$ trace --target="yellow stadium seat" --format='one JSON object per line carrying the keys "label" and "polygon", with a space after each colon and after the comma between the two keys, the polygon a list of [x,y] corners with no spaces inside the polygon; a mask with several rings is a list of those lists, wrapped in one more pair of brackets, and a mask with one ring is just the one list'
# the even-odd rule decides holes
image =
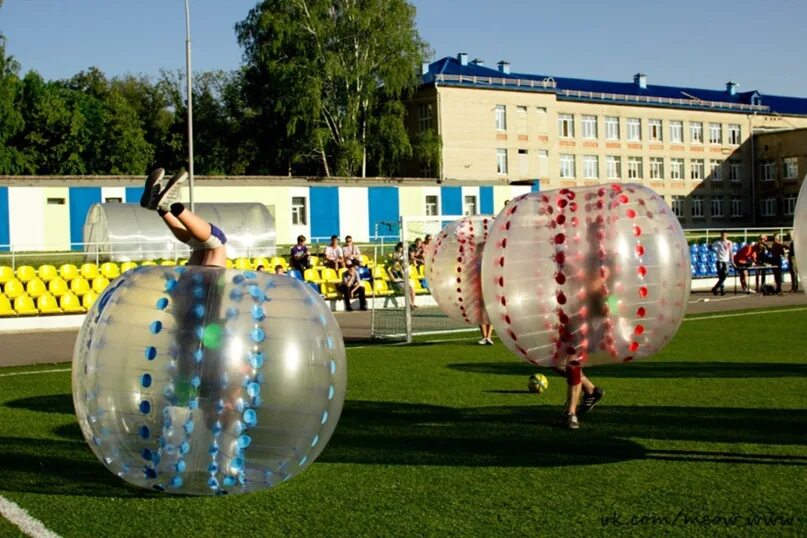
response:
{"label": "yellow stadium seat", "polygon": [[384,266],[378,265],[373,268],[373,272],[372,272],[374,280],[378,280],[389,281],[390,278]]}
{"label": "yellow stadium seat", "polygon": [[312,265],[312,267],[318,267],[320,264],[320,258],[317,256],[312,256],[314,255],[310,256],[310,261]]}
{"label": "yellow stadium seat", "polygon": [[90,286],[88,282],[84,277],[78,277],[70,281],[70,290],[78,296],[82,296],[90,291]]}
{"label": "yellow stadium seat", "polygon": [[81,299],[84,309],[89,310],[97,299],[98,295],[95,291],[90,290],[83,295]]}
{"label": "yellow stadium seat", "polygon": [[336,283],[332,282],[325,282],[322,286],[323,294],[326,298],[330,299],[337,298],[339,294]]}
{"label": "yellow stadium seat", "polygon": [[59,314],[63,313],[56,300],[51,294],[46,294],[41,296],[37,300],[36,305],[41,314]]}
{"label": "yellow stadium seat", "polygon": [[314,268],[310,268],[305,270],[304,275],[304,280],[309,282],[322,283],[323,281],[321,277],[318,270]]}
{"label": "yellow stadium seat", "polygon": [[389,289],[387,281],[377,278],[373,281],[373,289],[374,295],[379,296],[387,296],[392,295],[393,291]]}
{"label": "yellow stadium seat", "polygon": [[411,278],[410,281],[410,285],[414,290],[416,294],[420,295],[425,294],[430,294],[429,290],[424,287],[419,279]]}
{"label": "yellow stadium seat", "polygon": [[79,276],[79,272],[76,266],[72,264],[63,264],[59,269],[59,275],[66,281],[70,281]]}
{"label": "yellow stadium seat", "polygon": [[26,291],[28,295],[35,299],[44,295],[48,293],[46,284],[39,278],[35,278],[29,281],[26,285]]}
{"label": "yellow stadium seat", "polygon": [[234,265],[234,269],[245,270],[251,270],[252,266],[251,262],[249,258],[240,257],[235,260]]}
{"label": "yellow stadium seat", "polygon": [[425,278],[425,265],[419,265],[417,268],[417,272],[420,278]]}
{"label": "yellow stadium seat", "polygon": [[14,301],[14,310],[20,315],[26,316],[27,315],[37,315],[39,312],[32,298],[26,295],[18,296]]}
{"label": "yellow stadium seat", "polygon": [[373,290],[372,286],[370,282],[366,280],[361,281],[361,282],[365,290],[365,294],[369,297],[369,296],[373,295]]}
{"label": "yellow stadium seat", "polygon": [[68,293],[69,293],[69,287],[66,281],[59,277],[55,278],[57,279],[51,280],[48,284],[48,289],[49,293],[56,297],[60,297]]}
{"label": "yellow stadium seat", "polygon": [[22,265],[17,267],[16,272],[17,279],[24,283],[26,283],[32,280],[37,277],[36,273],[36,269],[32,266],[28,265]]}
{"label": "yellow stadium seat", "polygon": [[262,265],[265,271],[269,271],[274,272],[274,265],[270,263],[268,259],[264,257],[257,257],[252,260],[251,265],[252,269],[257,269],[257,267]]}
{"label": "yellow stadium seat", "polygon": [[46,264],[38,267],[37,272],[38,277],[46,283],[58,278],[59,274],[57,268],[52,265]]}
{"label": "yellow stadium seat", "polygon": [[157,264],[155,261],[151,260],[146,260],[141,263],[141,266],[156,266]]}
{"label": "yellow stadium seat", "polygon": [[135,262],[129,261],[127,262],[123,262],[120,267],[120,272],[122,273],[135,268],[139,265]]}
{"label": "yellow stadium seat", "polygon": [[13,268],[6,266],[0,266],[0,284],[4,284],[9,281],[15,278],[15,274]]}
{"label": "yellow stadium seat", "polygon": [[275,256],[270,260],[269,264],[273,271],[275,266],[280,265],[283,267],[284,271],[287,270],[289,266],[287,260],[283,257],[279,256]]}
{"label": "yellow stadium seat", "polygon": [[175,260],[162,260],[160,264],[162,266],[176,266],[177,264]]}
{"label": "yellow stadium seat", "polygon": [[4,293],[9,299],[13,300],[20,296],[25,295],[25,289],[24,284],[15,278],[5,283],[3,291]]}
{"label": "yellow stadium seat", "polygon": [[188,259],[182,259],[178,261],[178,265],[180,266],[184,266],[187,265],[188,261]]}
{"label": "yellow stadium seat", "polygon": [[360,257],[360,262],[362,266],[367,267],[370,261],[370,259],[367,255],[363,254],[361,254]]}
{"label": "yellow stadium seat", "polygon": [[99,276],[92,280],[92,284],[91,286],[93,291],[100,294],[109,284],[109,280],[103,276]]}
{"label": "yellow stadium seat", "polygon": [[81,302],[75,294],[71,293],[67,293],[60,297],[60,306],[63,312],[68,313],[82,313],[86,310],[82,307]]}
{"label": "yellow stadium seat", "polygon": [[16,316],[16,312],[13,309],[11,303],[6,295],[0,294],[0,316],[5,317]]}
{"label": "yellow stadium seat", "polygon": [[329,268],[322,268],[321,271],[321,277],[322,281],[326,282],[340,284],[342,275],[347,269],[340,269],[338,275],[335,269]]}
{"label": "yellow stadium seat", "polygon": [[96,277],[100,274],[99,269],[97,265],[93,263],[83,263],[80,268],[80,275],[89,281]]}
{"label": "yellow stadium seat", "polygon": [[101,275],[111,280],[119,276],[121,271],[116,263],[112,262],[105,262],[100,266]]}

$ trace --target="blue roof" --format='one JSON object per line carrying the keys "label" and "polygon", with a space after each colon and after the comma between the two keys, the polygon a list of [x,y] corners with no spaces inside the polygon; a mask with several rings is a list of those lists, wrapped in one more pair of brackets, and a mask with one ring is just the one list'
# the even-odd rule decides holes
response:
{"label": "blue roof", "polygon": [[[554,80],[555,88],[536,88],[542,91],[553,91],[557,93],[560,100],[594,100],[589,94],[609,94],[635,97],[639,99],[650,98],[649,102],[641,104],[670,107],[686,106],[688,108],[724,108],[730,111],[733,105],[738,105],[735,111],[748,112],[747,106],[757,104],[768,108],[759,110],[764,113],[775,113],[791,115],[807,115],[807,98],[767,95],[756,91],[738,92],[731,96],[725,89],[715,90],[683,87],[647,85],[645,89],[632,82],[616,82],[551,76],[542,74],[504,73],[495,68],[478,65],[472,62],[462,65],[456,57],[446,57],[429,64],[428,72],[421,77],[422,84],[477,85],[481,82],[452,81],[438,80],[438,75],[473,77],[487,77],[507,80],[509,89],[518,89],[524,91],[536,89],[522,84],[514,88],[509,81],[533,81],[539,83],[549,79]],[[652,102],[659,99],[663,100],[672,99],[680,102]]]}

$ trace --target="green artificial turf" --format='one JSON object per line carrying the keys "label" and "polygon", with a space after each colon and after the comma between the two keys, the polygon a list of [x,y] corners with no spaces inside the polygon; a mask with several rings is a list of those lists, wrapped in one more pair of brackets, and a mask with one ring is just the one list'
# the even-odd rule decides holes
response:
{"label": "green artificial turf", "polygon": [[[556,426],[566,389],[561,379],[549,373],[550,389],[540,397],[526,391],[527,377],[538,369],[520,362],[501,345],[479,346],[471,339],[349,349],[349,390],[344,412],[326,451],[307,471],[275,489],[248,495],[210,498],[175,497],[134,489],[106,471],[87,448],[73,416],[69,371],[0,377],[0,495],[15,502],[62,536],[475,536],[586,536],[608,534],[637,536],[807,536],[807,312],[798,309],[782,313],[754,313],[736,316],[688,318],[672,342],[655,358],[628,365],[586,369],[591,378],[607,391],[604,399],[575,432]],[[67,365],[1,369],[0,373],[63,368]],[[14,534],[16,529],[0,519],[0,535]]]}

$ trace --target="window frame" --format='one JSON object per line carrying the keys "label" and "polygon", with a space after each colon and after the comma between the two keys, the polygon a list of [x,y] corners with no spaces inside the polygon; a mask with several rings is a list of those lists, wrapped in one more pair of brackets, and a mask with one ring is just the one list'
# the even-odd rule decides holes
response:
{"label": "window frame", "polygon": [[[576,176],[576,162],[574,154],[559,154],[559,177],[562,179],[574,179]],[[569,174],[570,169],[570,176]]]}
{"label": "window frame", "polygon": [[558,136],[561,138],[574,138],[574,114],[560,113],[558,115]]}

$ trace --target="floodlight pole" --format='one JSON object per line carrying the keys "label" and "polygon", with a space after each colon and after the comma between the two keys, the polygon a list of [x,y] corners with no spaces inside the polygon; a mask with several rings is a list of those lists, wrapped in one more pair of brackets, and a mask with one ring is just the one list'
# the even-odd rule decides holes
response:
{"label": "floodlight pole", "polygon": [[185,0],[186,38],[186,74],[187,90],[188,154],[188,163],[189,203],[191,212],[194,212],[194,198],[193,194],[194,188],[194,166],[193,143],[192,87],[191,48],[189,1]]}

